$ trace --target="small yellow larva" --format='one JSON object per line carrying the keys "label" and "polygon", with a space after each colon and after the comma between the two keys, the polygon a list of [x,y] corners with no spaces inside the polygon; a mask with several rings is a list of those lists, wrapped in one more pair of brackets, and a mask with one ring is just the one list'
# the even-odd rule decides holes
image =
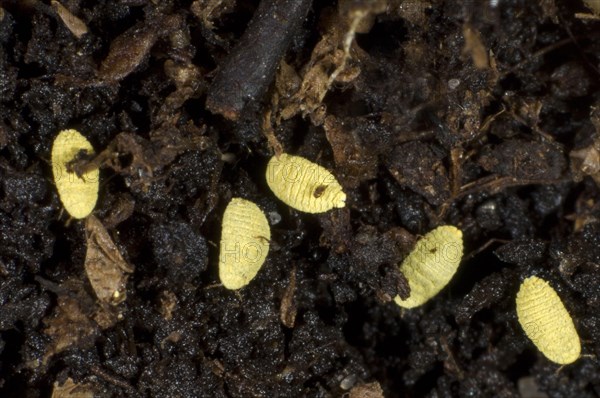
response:
{"label": "small yellow larva", "polygon": [[55,139],[53,144],[51,158],[54,181],[60,198],[65,208],[72,217],[79,219],[84,218],[92,212],[96,204],[99,186],[99,169],[89,171],[83,174],[81,178],[74,172],[68,172],[67,167],[68,163],[72,161],[82,152],[89,155],[94,153],[93,147],[87,139],[76,130],[62,130]]}
{"label": "small yellow larva", "polygon": [[552,287],[544,280],[535,276],[531,276],[523,281],[516,297],[516,308],[518,320],[528,337],[541,352],[550,360],[558,364],[570,364],[579,358],[581,350],[580,339],[570,316],[560,298]]}
{"label": "small yellow larva", "polygon": [[404,301],[397,295],[394,301],[400,306],[406,308],[412,308],[422,305],[434,296],[447,285],[457,270],[463,254],[462,232],[454,226],[441,226],[428,233],[416,243],[415,247],[403,262],[400,269],[408,281],[410,288],[410,296]]}
{"label": "small yellow larva", "polygon": [[219,274],[222,284],[228,289],[239,289],[247,285],[256,275],[262,266],[268,254],[270,238],[270,228],[266,216],[253,202],[240,198],[233,198],[225,210],[222,223],[222,233],[220,245],[219,268]]}
{"label": "small yellow larva", "polygon": [[302,157],[282,153],[279,157],[273,156],[268,164],[266,174],[267,183],[275,196],[289,206],[297,210],[309,213],[321,213],[336,208],[340,208],[345,206],[346,195],[336,178],[325,168]]}

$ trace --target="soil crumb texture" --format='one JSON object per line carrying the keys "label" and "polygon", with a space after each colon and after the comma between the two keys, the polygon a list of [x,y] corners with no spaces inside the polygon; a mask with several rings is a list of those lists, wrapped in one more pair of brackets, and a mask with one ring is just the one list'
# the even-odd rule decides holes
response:
{"label": "soil crumb texture", "polygon": [[[463,2],[443,0],[1,0],[0,5],[0,397],[237,397],[507,397],[600,398],[600,10],[595,0],[488,0]],[[565,367],[551,361],[521,325],[516,300],[521,284],[532,276],[548,282],[567,312],[582,346]],[[425,237],[441,226],[453,226],[462,233],[462,258],[451,279],[430,289],[441,276],[434,268],[406,276],[400,267],[417,246],[428,249],[427,257],[443,256]],[[260,230],[237,226],[251,215],[245,211],[222,232],[227,205],[241,197],[260,210]],[[61,179],[57,180],[53,144],[61,131],[78,131],[87,144],[74,146],[60,160]],[[239,280],[232,290],[221,282],[219,267],[222,240],[234,259],[227,271]],[[401,308],[394,301],[410,301],[415,276],[422,288],[437,292],[415,308]],[[301,163],[284,162],[286,173],[268,173],[271,159],[304,159]],[[238,265],[251,263],[250,255],[261,263],[243,276]],[[92,175],[92,184],[70,184]]]}

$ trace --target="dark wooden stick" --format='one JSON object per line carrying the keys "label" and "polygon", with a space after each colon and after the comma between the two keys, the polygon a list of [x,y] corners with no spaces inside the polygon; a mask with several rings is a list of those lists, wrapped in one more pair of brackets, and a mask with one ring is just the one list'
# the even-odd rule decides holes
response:
{"label": "dark wooden stick", "polygon": [[260,100],[274,77],[277,68],[292,40],[305,18],[311,5],[311,0],[262,0],[248,27],[235,47],[220,66],[210,87],[206,103],[207,109],[214,113],[218,113],[230,120],[237,120],[246,104],[250,101]]}

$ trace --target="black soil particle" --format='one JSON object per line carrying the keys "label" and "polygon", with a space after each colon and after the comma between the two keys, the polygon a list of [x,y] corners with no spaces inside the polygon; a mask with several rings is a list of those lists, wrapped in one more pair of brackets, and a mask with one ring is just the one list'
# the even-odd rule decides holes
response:
{"label": "black soil particle", "polygon": [[[566,0],[430,1],[109,0],[0,0],[0,397],[396,397],[600,397],[600,99],[600,20],[583,2]],[[68,219],[52,180],[51,147],[59,130],[77,128],[94,146],[97,157],[75,161],[74,171],[100,167],[101,181],[95,215],[131,269],[119,305],[99,301],[86,273],[86,221]],[[533,275],[543,276],[558,293],[572,317],[582,342],[582,358],[561,369],[544,357],[522,331],[515,312],[515,295],[523,278]],[[252,200],[265,212],[271,227],[270,251],[263,268],[246,287],[231,292],[218,283],[222,212],[233,196]],[[463,230],[465,257],[450,284],[422,307],[403,311],[392,299],[410,296],[410,285],[398,267],[420,237],[444,223]],[[275,198],[264,178],[269,157],[281,151],[306,157],[334,172],[347,194],[346,207],[317,215],[300,213]]]}

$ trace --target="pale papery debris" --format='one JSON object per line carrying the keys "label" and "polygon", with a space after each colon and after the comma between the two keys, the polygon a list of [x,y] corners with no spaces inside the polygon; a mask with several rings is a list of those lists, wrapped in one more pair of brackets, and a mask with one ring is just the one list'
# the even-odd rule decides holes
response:
{"label": "pale papery debris", "polygon": [[87,25],[79,18],[73,14],[70,10],[63,6],[60,2],[56,0],[52,0],[51,4],[55,9],[58,15],[62,21],[69,30],[75,37],[79,39],[84,35],[89,32]]}
{"label": "pale papery debris", "polygon": [[355,80],[360,74],[360,66],[349,63],[352,58],[352,46],[357,32],[363,32],[370,26],[369,22],[373,16],[385,11],[388,3],[384,1],[375,1],[364,4],[355,4],[349,0],[339,3],[338,13],[329,24],[328,29],[313,49],[309,63],[305,66],[300,89],[288,100],[283,101],[278,117],[286,120],[300,113],[304,116],[309,115],[314,125],[321,125],[327,115],[322,101],[334,83],[338,82],[347,84]]}
{"label": "pale papery debris", "polygon": [[571,165],[571,169],[575,181],[581,181],[584,176],[590,176],[600,187],[600,107],[592,107],[590,118],[596,130],[591,144],[581,149],[574,150],[570,152]]}
{"label": "pale papery debris", "polygon": [[72,378],[67,378],[64,383],[60,383],[56,380],[53,385],[53,390],[51,398],[94,398],[94,393],[93,388],[87,384],[78,384],[74,382]]}
{"label": "pale papery debris", "polygon": [[384,398],[383,390],[378,382],[373,382],[371,383],[363,384],[353,387],[350,391],[348,397],[351,398]]}
{"label": "pale papery debris", "polygon": [[134,271],[133,267],[126,262],[107,231],[99,220],[93,216],[89,216],[86,221],[86,229],[87,249],[85,263],[85,269],[89,280],[99,300],[104,303],[116,305],[124,301],[126,297],[125,290],[127,279],[127,274]]}
{"label": "pale papery debris", "polygon": [[463,52],[471,57],[473,63],[477,69],[487,69],[489,66],[488,52],[482,40],[480,33],[468,23],[463,24],[463,34],[465,41]]}

